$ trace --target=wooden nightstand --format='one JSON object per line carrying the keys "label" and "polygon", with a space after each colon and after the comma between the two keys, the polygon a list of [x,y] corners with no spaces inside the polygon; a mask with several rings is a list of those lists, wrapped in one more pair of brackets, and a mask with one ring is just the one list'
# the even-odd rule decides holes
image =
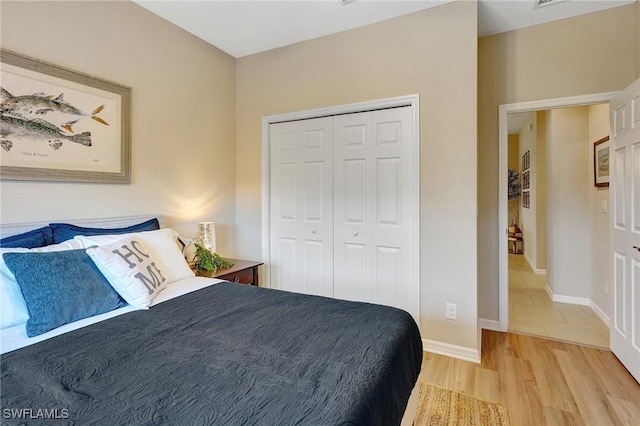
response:
{"label": "wooden nightstand", "polygon": [[213,273],[205,271],[196,271],[196,275],[210,277],[233,282],[252,285],[259,286],[258,267],[264,264],[261,262],[233,259],[226,259],[235,264],[231,267],[226,269],[220,269]]}

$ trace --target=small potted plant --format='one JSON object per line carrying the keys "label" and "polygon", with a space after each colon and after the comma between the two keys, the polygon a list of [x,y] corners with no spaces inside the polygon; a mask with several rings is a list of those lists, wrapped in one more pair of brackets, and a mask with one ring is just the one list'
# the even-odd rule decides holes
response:
{"label": "small potted plant", "polygon": [[197,275],[212,276],[219,269],[226,269],[232,266],[234,264],[215,253],[213,253],[205,248],[198,244],[195,244],[196,252],[194,259],[194,264]]}

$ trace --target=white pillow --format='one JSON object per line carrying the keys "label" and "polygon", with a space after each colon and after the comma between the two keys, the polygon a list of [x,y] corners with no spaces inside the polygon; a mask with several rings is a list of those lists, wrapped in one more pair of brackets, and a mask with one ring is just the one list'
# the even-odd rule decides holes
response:
{"label": "white pillow", "polygon": [[141,238],[135,236],[122,239],[112,244],[89,248],[86,251],[98,268],[116,291],[132,306],[139,308],[147,309],[157,294],[165,288],[168,283],[165,273],[165,266]]}
{"label": "white pillow", "polygon": [[157,265],[162,267],[163,275],[168,283],[195,276],[185,259],[178,245],[178,233],[169,227],[157,230],[126,234],[112,235],[88,236],[77,236],[73,239],[80,242],[84,248],[112,244],[126,238],[133,238],[144,243],[149,250],[151,256],[157,260]]}
{"label": "white pillow", "polygon": [[22,248],[0,248],[0,329],[6,328],[25,323],[28,319],[29,315],[23,295],[13,273],[7,267],[2,256],[4,253],[47,252],[61,251],[79,249],[84,247],[79,241],[69,240],[62,243],[32,249]]}

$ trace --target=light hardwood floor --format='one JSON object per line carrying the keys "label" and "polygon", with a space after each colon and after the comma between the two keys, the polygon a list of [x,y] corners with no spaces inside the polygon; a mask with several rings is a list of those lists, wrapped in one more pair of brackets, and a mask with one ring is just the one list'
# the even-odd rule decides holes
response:
{"label": "light hardwood floor", "polygon": [[502,333],[484,330],[482,338],[482,364],[477,364],[425,352],[419,380],[454,390],[468,393],[478,397],[502,402],[508,413],[511,426],[542,425],[587,425],[591,426],[626,425],[640,425],[640,386],[610,351],[513,333]]}
{"label": "light hardwood floor", "polygon": [[553,302],[545,290],[546,276],[535,274],[522,254],[509,254],[509,331],[524,333],[590,345],[609,349],[609,329],[605,324],[593,311],[591,307],[564,303]]}

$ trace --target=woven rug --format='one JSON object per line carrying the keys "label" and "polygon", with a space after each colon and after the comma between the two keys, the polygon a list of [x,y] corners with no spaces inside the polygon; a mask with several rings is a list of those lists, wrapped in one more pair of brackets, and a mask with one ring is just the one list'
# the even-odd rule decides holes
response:
{"label": "woven rug", "polygon": [[414,426],[465,426],[469,425],[480,426],[509,426],[508,417],[504,406],[498,402],[480,399],[468,394],[453,391],[437,386],[421,382],[419,382],[419,404]]}

